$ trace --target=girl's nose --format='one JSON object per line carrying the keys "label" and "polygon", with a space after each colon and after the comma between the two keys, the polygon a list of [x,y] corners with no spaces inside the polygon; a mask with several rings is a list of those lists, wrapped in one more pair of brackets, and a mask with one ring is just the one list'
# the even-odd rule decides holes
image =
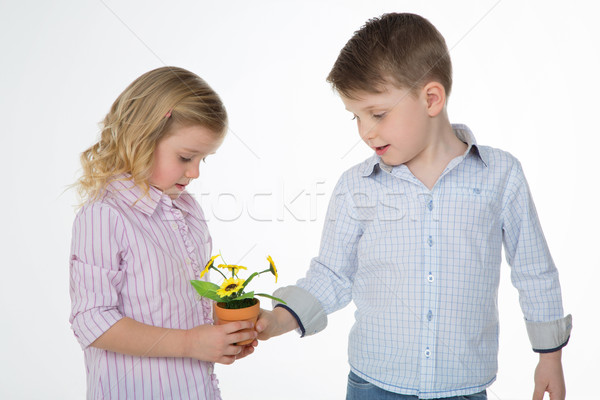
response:
{"label": "girl's nose", "polygon": [[199,176],[199,162],[195,163],[191,163],[193,164],[187,169],[186,173],[186,177],[192,179],[197,179]]}

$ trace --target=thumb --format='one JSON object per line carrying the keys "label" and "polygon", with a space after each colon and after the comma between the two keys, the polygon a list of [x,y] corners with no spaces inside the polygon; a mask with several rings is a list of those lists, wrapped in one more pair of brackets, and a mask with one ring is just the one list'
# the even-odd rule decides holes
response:
{"label": "thumb", "polygon": [[266,310],[260,309],[259,316],[257,321],[255,325],[255,330],[259,333],[263,332],[267,327],[268,325],[268,313],[270,313]]}
{"label": "thumb", "polygon": [[254,329],[259,333],[261,333],[266,327],[266,322],[264,318],[260,318],[262,317],[260,315],[259,318],[255,325]]}
{"label": "thumb", "polygon": [[255,331],[259,333],[261,333],[265,328],[261,320],[260,320],[256,323],[255,327]]}

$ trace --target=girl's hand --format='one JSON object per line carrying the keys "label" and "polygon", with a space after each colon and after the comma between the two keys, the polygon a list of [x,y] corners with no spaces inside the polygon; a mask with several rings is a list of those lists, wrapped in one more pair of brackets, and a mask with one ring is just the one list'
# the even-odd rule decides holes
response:
{"label": "girl's hand", "polygon": [[235,343],[250,339],[255,339],[257,335],[256,331],[239,332],[240,330],[253,328],[252,322],[244,321],[240,322],[234,322],[222,325],[201,325],[186,331],[186,338],[185,351],[187,356],[200,360],[225,364],[232,364],[236,359],[245,357],[253,352],[253,346],[256,341],[248,346],[238,346],[233,343]]}
{"label": "girl's hand", "polygon": [[273,311],[270,311],[261,309],[258,320],[256,324],[256,330],[258,333],[258,340],[266,340],[298,328],[298,323],[291,313],[284,308],[280,307],[276,307]]}
{"label": "girl's hand", "polygon": [[252,343],[244,346],[240,346],[238,347],[242,347],[242,351],[237,355],[235,356],[236,360],[242,359],[243,358],[253,353],[254,352],[254,348],[258,346],[258,341],[254,340]]}

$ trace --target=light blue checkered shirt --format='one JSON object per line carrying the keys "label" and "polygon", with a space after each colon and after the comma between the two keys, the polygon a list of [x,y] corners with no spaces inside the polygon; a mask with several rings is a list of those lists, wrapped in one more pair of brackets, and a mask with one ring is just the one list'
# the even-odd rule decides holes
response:
{"label": "light blue checkered shirt", "polygon": [[470,130],[465,125],[453,125],[456,135],[469,146],[465,154],[451,161],[431,191],[404,166],[389,167],[374,156],[344,173],[336,186],[329,207],[318,257],[313,259],[307,275],[296,284],[316,298],[323,310],[303,311],[308,298],[289,292],[296,287],[282,288],[274,294],[285,299],[309,335],[325,327],[318,319],[345,306],[352,300],[357,305],[356,320],[349,337],[349,361],[353,372],[385,390],[428,398],[449,397],[479,392],[490,385],[496,377],[499,329],[497,298],[503,241],[508,262],[512,267],[512,282],[519,292],[520,301],[534,348],[548,349],[566,344],[570,331],[570,316],[564,319],[557,271],[550,256],[520,164],[514,157],[504,151],[477,145]]}

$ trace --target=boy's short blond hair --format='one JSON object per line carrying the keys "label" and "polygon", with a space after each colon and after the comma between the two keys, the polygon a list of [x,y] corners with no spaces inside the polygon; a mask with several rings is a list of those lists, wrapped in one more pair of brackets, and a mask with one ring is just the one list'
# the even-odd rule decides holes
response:
{"label": "boy's short blond hair", "polygon": [[447,97],[450,93],[452,84],[452,68],[449,53],[443,36],[428,20],[418,15],[405,13],[389,13],[369,20],[360,30],[356,31],[341,51],[327,79],[338,92],[347,98],[356,98],[360,92],[373,93],[381,93],[385,84],[392,84],[401,89],[408,89],[413,93],[431,80],[443,84]]}

